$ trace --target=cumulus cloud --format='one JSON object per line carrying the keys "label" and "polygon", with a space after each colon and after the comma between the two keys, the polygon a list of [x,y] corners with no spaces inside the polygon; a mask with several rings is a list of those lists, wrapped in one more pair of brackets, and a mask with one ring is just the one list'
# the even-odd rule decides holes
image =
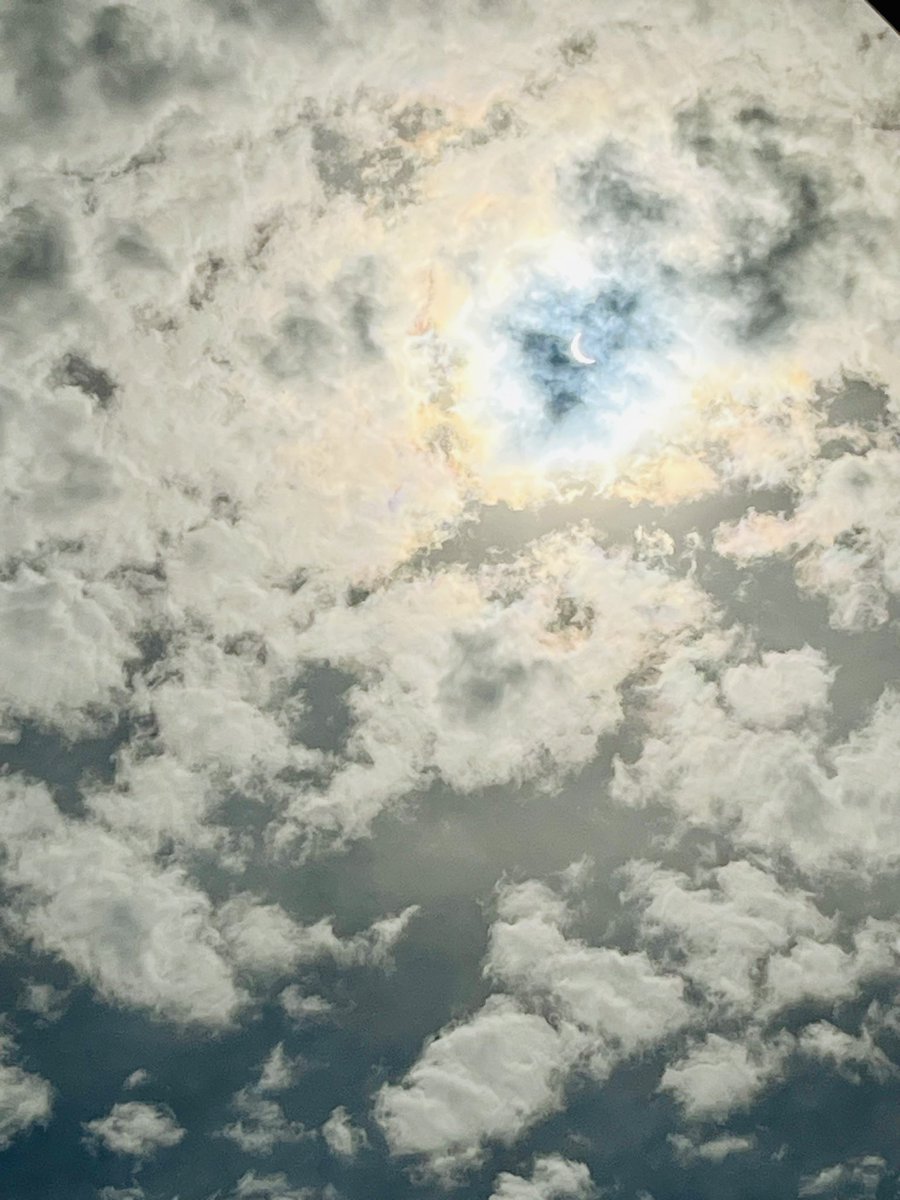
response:
{"label": "cumulus cloud", "polygon": [[791,1038],[784,1036],[765,1042],[752,1035],[744,1040],[730,1040],[720,1035],[711,1033],[704,1040],[690,1048],[685,1056],[666,1066],[659,1088],[672,1094],[689,1120],[721,1121],[734,1111],[746,1109],[767,1086],[779,1078],[792,1047]]}
{"label": "cumulus cloud", "polygon": [[164,1106],[134,1101],[115,1104],[108,1114],[85,1123],[86,1140],[89,1145],[100,1146],[114,1154],[130,1156],[139,1159],[149,1158],[161,1150],[175,1146],[185,1137],[186,1131],[178,1125],[173,1113]]}
{"label": "cumulus cloud", "polygon": [[703,1141],[694,1141],[684,1134],[670,1134],[668,1140],[680,1161],[687,1163],[699,1160],[714,1163],[719,1163],[732,1154],[745,1153],[753,1149],[756,1145],[755,1136],[725,1134]]}
{"label": "cumulus cloud", "polygon": [[0,1035],[0,1150],[4,1149],[18,1136],[36,1125],[44,1125],[49,1121],[53,1103],[53,1090],[50,1084],[39,1076],[24,1069],[14,1061],[16,1047],[8,1036]]}
{"label": "cumulus cloud", "polygon": [[43,574],[22,566],[12,579],[0,581],[0,712],[3,722],[33,718],[57,724],[72,735],[90,731],[93,724],[86,709],[110,710],[123,699],[125,682],[124,662],[137,654],[129,635],[134,620],[126,604],[110,585],[88,586],[72,571],[52,570]]}
{"label": "cumulus cloud", "polygon": [[854,998],[867,982],[891,977],[896,969],[898,950],[898,930],[896,924],[868,918],[852,935],[850,950],[832,942],[816,942],[807,938],[799,937],[788,953],[768,959],[763,1011],[767,1014],[783,1007],[808,1001],[836,1002]]}
{"label": "cumulus cloud", "polygon": [[868,1155],[824,1168],[816,1174],[801,1177],[798,1194],[801,1198],[821,1196],[833,1197],[837,1200],[872,1200],[887,1169],[887,1163],[880,1156]]}
{"label": "cumulus cloud", "polygon": [[900,457],[894,448],[876,445],[862,455],[851,454],[820,463],[812,473],[792,516],[776,518],[752,512],[733,523],[724,523],[715,534],[718,552],[741,563],[785,553],[796,557],[796,579],[803,589],[824,596],[829,603],[831,625],[839,629],[859,631],[885,623],[889,615],[889,597],[900,591],[900,561],[897,554],[900,514],[897,502]]}
{"label": "cumulus cloud", "polygon": [[[650,864],[632,872],[624,902],[637,942],[626,951],[581,938],[568,897],[536,881],[500,887],[485,968],[501,995],[431,1039],[403,1077],[379,1089],[375,1111],[391,1149],[448,1171],[554,1110],[576,1065],[602,1078],[624,1057],[683,1038],[662,1082],[692,1118],[746,1103],[783,1069],[788,1040],[745,1030],[805,1001],[831,1007],[896,968],[893,923],[827,917],[813,894],[820,872],[853,871],[864,881],[897,863],[900,699],[891,687],[840,744],[825,737],[840,637],[886,625],[899,587],[896,316],[897,198],[892,158],[893,54],[864,5],[768,3],[765,20],[738,1],[670,3],[641,2],[630,16],[587,0],[554,6],[319,3],[156,4],[153,14],[73,0],[64,10],[12,0],[0,36],[11,65],[0,102],[0,140],[14,186],[0,201],[0,325],[5,385],[0,408],[0,737],[11,745],[32,726],[66,739],[116,728],[112,779],[82,781],[83,817],[62,816],[44,787],[5,777],[0,826],[10,936],[62,959],[104,999],[217,1030],[234,1023],[257,988],[279,987],[282,1014],[297,1023],[321,1018],[330,1003],[282,977],[314,964],[386,967],[415,907],[343,936],[329,917],[306,925],[248,882],[216,882],[216,904],[196,882],[213,865],[235,876],[347,843],[436,782],[462,793],[535,781],[549,792],[594,760],[600,739],[621,731],[643,743],[617,760],[611,798],[634,807],[656,805],[727,843],[734,862],[692,874]],[[714,569],[788,557],[802,593],[827,599],[833,632],[776,649],[725,622],[702,586],[700,534],[685,578],[674,524],[618,549],[602,505],[608,500],[664,506],[705,497],[724,504]],[[230,1137],[256,1154],[304,1135],[274,1099],[295,1068],[281,1045],[237,1095]],[[882,1069],[873,1043],[818,1023],[797,1035],[799,1052],[847,1071]],[[837,430],[821,391],[851,370],[886,388],[881,415]],[[461,534],[470,518],[531,508],[530,543],[471,547]],[[316,736],[314,668],[346,678],[341,737]],[[496,1186],[529,1195],[574,1166],[549,1157]],[[283,1176],[247,1173],[233,1195],[290,1200],[304,1193]],[[738,512],[742,487],[779,490],[778,512]],[[599,361],[576,364],[570,350],[576,330]],[[26,1003],[49,1019],[53,997],[33,987]],[[759,853],[786,868],[778,877],[741,855]],[[727,1135],[691,1146],[712,1162]],[[783,882],[798,867],[810,891]]]}
{"label": "cumulus cloud", "polygon": [[218,922],[232,958],[240,966],[252,971],[290,973],[297,965],[327,958],[345,966],[370,964],[382,967],[389,962],[392,949],[419,910],[417,905],[409,906],[398,914],[377,920],[370,928],[350,937],[340,938],[327,918],[308,926],[299,925],[279,905],[262,903],[251,895],[243,894],[228,901],[219,908]]}
{"label": "cumulus cloud", "polygon": [[0,840],[8,853],[0,871],[15,900],[6,918],[13,932],[67,961],[106,998],[149,1009],[167,1019],[219,1027],[230,1024],[248,997],[234,973],[290,974],[298,964],[329,957],[341,965],[387,965],[393,946],[417,911],[416,906],[375,922],[369,929],[348,938],[338,937],[327,919],[309,927],[298,924],[281,908],[244,894],[226,902],[216,914],[207,896],[191,884],[179,868],[162,869],[100,826],[63,817],[42,785],[6,780]]}
{"label": "cumulus cloud", "polygon": [[298,1024],[326,1019],[333,1010],[331,1002],[320,996],[304,994],[301,988],[294,983],[284,988],[279,997],[280,1004],[289,1018]]}
{"label": "cumulus cloud", "polygon": [[677,974],[660,971],[643,951],[627,954],[613,948],[592,946],[567,933],[575,917],[566,894],[583,883],[587,874],[584,860],[561,872],[556,890],[535,879],[518,884],[502,879],[496,894],[496,918],[491,926],[484,972],[499,990],[472,1016],[449,1027],[428,1043],[400,1083],[384,1085],[376,1098],[375,1113],[394,1154],[422,1156],[436,1174],[449,1173],[478,1161],[481,1145],[490,1140],[513,1141],[538,1118],[560,1106],[565,1084],[577,1069],[602,1079],[626,1056],[659,1043],[683,1027],[693,1015],[683,996],[684,982]]}
{"label": "cumulus cloud", "polygon": [[262,1065],[260,1076],[257,1086],[260,1092],[276,1092],[283,1091],[292,1086],[303,1069],[303,1058],[286,1054],[283,1042],[279,1042],[274,1047]]}
{"label": "cumulus cloud", "polygon": [[683,996],[684,984],[679,976],[660,972],[643,951],[627,954],[611,948],[590,946],[580,939],[565,934],[573,915],[562,897],[536,880],[519,885],[501,883],[497,893],[497,920],[492,924],[485,972],[501,985],[533,1002],[544,998],[553,1010],[591,1036],[593,1069],[603,1076],[619,1058],[659,1041],[685,1024],[690,1012]]}
{"label": "cumulus cloud", "polygon": [[271,1154],[276,1145],[297,1142],[313,1136],[302,1123],[290,1120],[279,1103],[263,1096],[256,1089],[246,1088],[237,1092],[232,1100],[232,1107],[237,1114],[237,1120],[223,1127],[221,1135],[233,1142],[245,1153],[264,1156]]}
{"label": "cumulus cloud", "polygon": [[14,930],[40,948],[64,959],[104,997],[148,1009],[169,1019],[217,1027],[230,1023],[244,997],[234,981],[221,939],[212,922],[212,907],[207,897],[190,885],[178,869],[161,870],[135,854],[129,847],[98,828],[62,816],[43,786],[5,779],[0,838],[7,852],[1,874],[14,899],[7,918]]}
{"label": "cumulus cloud", "polygon": [[722,674],[721,687],[724,700],[742,723],[781,728],[793,720],[825,709],[828,699],[828,689],[835,676],[822,653],[806,646],[802,650],[764,653],[759,664],[738,664]]}
{"label": "cumulus cloud", "polygon": [[64,1015],[70,995],[70,989],[57,987],[52,984],[32,981],[27,983],[19,998],[19,1007],[37,1015],[44,1021],[50,1023],[57,1021]]}
{"label": "cumulus cloud", "polygon": [[[253,1170],[241,1176],[229,1194],[229,1200],[311,1200],[316,1194],[315,1189],[304,1187],[296,1187],[289,1183],[287,1176],[281,1172],[268,1175],[259,1175]],[[325,1200],[335,1200],[337,1193],[327,1187],[322,1194]]]}
{"label": "cumulus cloud", "polygon": [[588,1167],[582,1163],[567,1159],[557,1153],[535,1157],[530,1179],[507,1172],[501,1173],[495,1181],[491,1200],[585,1200],[596,1193]]}
{"label": "cumulus cloud", "polygon": [[799,1051],[815,1059],[829,1063],[853,1082],[860,1083],[864,1071],[876,1080],[882,1082],[899,1074],[900,1070],[875,1043],[871,1032],[864,1028],[859,1036],[853,1036],[825,1021],[806,1026],[798,1036],[797,1045]]}
{"label": "cumulus cloud", "polygon": [[349,763],[333,777],[325,794],[310,791],[290,804],[284,826],[275,835],[276,845],[302,834],[364,833],[380,809],[435,772],[461,791],[543,775],[554,777],[590,760],[601,734],[614,728],[623,716],[618,687],[641,662],[710,616],[709,601],[688,581],[681,581],[624,553],[609,553],[582,530],[542,538],[512,564],[484,565],[471,572],[456,567],[398,582],[370,596],[362,606],[330,608],[309,632],[310,646],[328,644],[331,661],[367,681],[348,695],[356,726],[348,746]]}
{"label": "cumulus cloud", "polygon": [[426,1044],[420,1056],[398,1084],[385,1084],[376,1096],[374,1113],[394,1154],[423,1156],[434,1173],[445,1174],[477,1161],[487,1140],[511,1141],[536,1120],[561,1107],[563,1082],[583,1045],[572,1026],[556,1027],[539,1015],[525,1011],[512,997],[494,995],[471,1018],[447,1027]]}
{"label": "cumulus cloud", "polygon": [[258,1081],[240,1089],[232,1098],[232,1107],[238,1115],[238,1119],[221,1130],[221,1135],[238,1145],[246,1153],[257,1155],[269,1155],[277,1144],[297,1142],[315,1135],[300,1123],[287,1118],[280,1103],[270,1098],[271,1094],[285,1091],[291,1088],[303,1070],[303,1058],[287,1056],[283,1043],[277,1043],[260,1067]]}
{"label": "cumulus cloud", "polygon": [[321,1128],[322,1135],[332,1154],[342,1159],[353,1159],[368,1145],[368,1138],[364,1130],[354,1125],[345,1107],[339,1105],[332,1112]]}
{"label": "cumulus cloud", "polygon": [[[710,639],[672,655],[645,691],[647,734],[639,757],[632,763],[617,760],[611,794],[620,802],[636,806],[658,801],[670,807],[688,823],[727,831],[739,844],[785,855],[807,872],[853,869],[872,874],[889,867],[896,857],[898,811],[890,796],[891,764],[898,760],[898,694],[887,687],[862,725],[841,742],[829,746],[815,723],[804,721],[794,729],[782,698],[773,697],[772,718],[747,726],[723,707],[717,678],[726,644]],[[787,653],[779,668],[782,692],[789,674],[797,671],[804,681],[810,668],[819,671],[808,655]],[[774,727],[784,718],[786,727]]]}
{"label": "cumulus cloud", "polygon": [[890,972],[895,961],[897,929],[890,923],[867,920],[852,934],[850,950],[837,943],[838,923],[819,909],[809,893],[784,887],[774,875],[747,861],[737,860],[699,874],[691,881],[683,874],[646,863],[631,862],[624,872],[629,882],[622,897],[639,905],[643,936],[664,953],[674,939],[679,952],[678,969],[700,989],[706,1001],[733,1013],[756,1013],[769,1017],[793,1004],[818,1000],[829,1004],[854,997],[864,982]]}

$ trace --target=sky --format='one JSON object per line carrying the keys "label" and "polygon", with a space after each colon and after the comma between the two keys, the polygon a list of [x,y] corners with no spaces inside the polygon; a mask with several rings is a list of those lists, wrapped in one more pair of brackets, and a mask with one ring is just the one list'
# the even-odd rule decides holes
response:
{"label": "sky", "polygon": [[858,0],[550,0],[156,0],[144,5],[6,0],[0,29],[0,1200],[896,1200],[900,1195],[900,197],[900,47],[893,29]]}

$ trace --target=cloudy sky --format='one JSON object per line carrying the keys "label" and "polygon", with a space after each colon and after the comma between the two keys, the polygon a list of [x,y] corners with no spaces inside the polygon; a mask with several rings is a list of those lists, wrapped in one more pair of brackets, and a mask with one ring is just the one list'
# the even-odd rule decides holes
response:
{"label": "cloudy sky", "polygon": [[143,5],[5,0],[0,27],[0,900],[0,1197],[27,1200],[892,1200],[900,1196],[900,214],[900,45],[862,0],[156,0]]}

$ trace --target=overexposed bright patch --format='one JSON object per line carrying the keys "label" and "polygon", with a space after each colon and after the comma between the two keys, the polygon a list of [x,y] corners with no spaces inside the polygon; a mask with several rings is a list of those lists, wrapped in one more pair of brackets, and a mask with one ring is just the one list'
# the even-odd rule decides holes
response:
{"label": "overexposed bright patch", "polygon": [[581,347],[582,332],[578,331],[573,338],[570,344],[570,353],[574,360],[582,365],[591,365],[595,364],[597,360],[585,354]]}
{"label": "overexposed bright patch", "polygon": [[663,279],[652,262],[601,243],[580,244],[558,236],[518,246],[470,274],[468,294],[441,331],[461,365],[453,409],[474,444],[478,475],[527,477],[536,491],[560,476],[604,484],[616,477],[625,461],[637,455],[657,456],[691,414],[693,385],[719,356],[695,331],[704,327],[696,311],[698,298],[679,294]]}

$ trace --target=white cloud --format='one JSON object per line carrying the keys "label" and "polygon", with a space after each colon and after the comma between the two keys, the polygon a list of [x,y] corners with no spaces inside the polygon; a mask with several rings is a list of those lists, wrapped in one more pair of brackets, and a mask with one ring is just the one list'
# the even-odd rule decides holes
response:
{"label": "white cloud", "polygon": [[585,1200],[596,1193],[588,1167],[582,1163],[567,1159],[557,1153],[535,1157],[530,1179],[505,1172],[500,1174],[495,1181],[491,1200]]}
{"label": "white cloud", "polygon": [[342,1105],[333,1110],[329,1117],[323,1124],[321,1130],[323,1138],[333,1154],[342,1159],[353,1159],[369,1142],[364,1130],[353,1124],[347,1111]]}
{"label": "white cloud", "polygon": [[209,819],[215,796],[211,782],[200,772],[188,768],[170,754],[139,755],[126,746],[117,757],[115,785],[111,787],[88,785],[85,789],[85,806],[101,824],[118,838],[129,843],[140,854],[153,855],[167,844],[217,850],[223,861],[227,850],[221,831]]}
{"label": "white cloud", "polygon": [[132,1072],[125,1080],[123,1084],[123,1089],[127,1091],[133,1090],[148,1082],[150,1078],[149,1072],[146,1069],[140,1068]]}
{"label": "white cloud", "polygon": [[43,786],[0,780],[5,802],[0,810],[0,840],[7,852],[1,875],[14,896],[7,918],[18,934],[65,960],[105,998],[146,1008],[168,1019],[220,1027],[230,1022],[244,999],[234,982],[221,939],[212,924],[212,908],[206,896],[192,887],[177,869],[160,870],[99,827],[62,817]]}
{"label": "white cloud", "polygon": [[283,1091],[292,1086],[303,1069],[304,1063],[302,1057],[290,1056],[285,1052],[283,1041],[275,1045],[262,1066],[259,1081],[257,1085],[259,1092],[276,1092]]}
{"label": "white cloud", "polygon": [[683,997],[684,983],[677,975],[659,973],[643,951],[627,954],[611,948],[590,946],[580,939],[564,934],[573,917],[563,900],[546,886],[531,880],[521,885],[501,884],[498,889],[497,918],[491,927],[485,972],[504,987],[531,1001],[545,997],[552,1009],[592,1036],[594,1070],[605,1074],[619,1057],[656,1043],[685,1024],[690,1014]]}
{"label": "white cloud", "polygon": [[800,936],[787,953],[768,959],[764,1011],[766,1013],[808,1000],[835,1001],[853,999],[868,980],[893,976],[897,968],[899,931],[896,924],[867,918],[863,925],[852,934],[848,951],[831,942],[820,943]]}
{"label": "white cloud", "polygon": [[698,1159],[715,1163],[719,1163],[732,1154],[749,1152],[756,1146],[755,1136],[725,1134],[703,1141],[696,1142],[682,1134],[669,1134],[668,1139],[680,1161],[688,1163]]}
{"label": "white cloud", "polygon": [[731,1112],[747,1108],[767,1086],[779,1077],[791,1049],[791,1040],[786,1034],[766,1043],[752,1036],[734,1042],[711,1032],[702,1043],[694,1044],[684,1057],[666,1067],[660,1085],[661,1090],[671,1092],[689,1120],[724,1120]]}
{"label": "white cloud", "polygon": [[561,1106],[563,1081],[582,1048],[581,1038],[568,1026],[555,1027],[540,1016],[526,1011],[511,998],[497,995],[490,998],[471,1018],[446,1028],[426,1044],[420,1056],[398,1085],[385,1084],[376,1096],[375,1115],[394,1155],[423,1155],[434,1172],[443,1174],[479,1160],[482,1144],[488,1140],[513,1141],[527,1126]]}
{"label": "white cloud", "polygon": [[796,577],[801,587],[827,597],[833,627],[857,631],[882,624],[888,619],[888,596],[900,592],[900,556],[897,551],[900,523],[897,489],[900,478],[900,454],[882,445],[863,455],[846,454],[832,461],[822,461],[808,472],[805,488],[792,517],[774,519],[765,514],[750,513],[733,524],[722,524],[716,535],[718,552],[742,562],[771,555],[790,553],[797,558]]}
{"label": "white cloud", "polygon": [[[127,473],[104,444],[104,423],[97,420],[88,395],[74,386],[51,389],[33,378],[18,377],[11,361],[7,378],[16,385],[4,388],[0,431],[6,486],[0,548],[4,558],[26,554],[46,539],[75,540],[100,519],[108,506],[120,501]],[[73,603],[74,631],[85,626],[77,621],[77,591],[66,591],[64,573],[51,572],[50,579],[64,586],[57,592],[56,629],[66,622],[64,598]],[[105,661],[106,648],[94,647],[92,677]],[[27,570],[20,576],[14,593],[35,579]],[[89,655],[89,647],[79,640],[70,647],[81,655]],[[75,671],[66,686],[78,687]],[[46,691],[45,696],[52,708],[52,692]],[[15,510],[19,520],[10,519]]]}
{"label": "white cloud", "polygon": [[68,988],[59,988],[49,983],[32,982],[26,984],[18,1002],[20,1008],[39,1015],[42,1020],[49,1023],[59,1020],[66,1010],[71,992]]}
{"label": "white cloud", "polygon": [[800,1052],[816,1059],[833,1064],[836,1069],[854,1082],[861,1082],[861,1073],[864,1069],[877,1081],[884,1082],[891,1077],[900,1074],[900,1070],[875,1043],[869,1030],[864,1028],[859,1036],[849,1035],[828,1022],[822,1021],[807,1026],[798,1034],[797,1047]]}
{"label": "white cloud", "polygon": [[53,1090],[50,1084],[39,1076],[27,1071],[13,1061],[15,1046],[9,1038],[0,1034],[0,1150],[5,1149],[15,1137],[36,1125],[44,1125],[49,1121],[53,1103]]}
{"label": "white cloud", "polygon": [[301,1141],[313,1136],[301,1123],[288,1119],[279,1103],[263,1096],[255,1088],[245,1088],[238,1091],[232,1099],[232,1106],[237,1114],[237,1120],[221,1129],[221,1135],[233,1142],[245,1153],[264,1156],[271,1154],[276,1145]]}
{"label": "white cloud", "polygon": [[795,947],[796,939],[827,938],[834,926],[803,892],[785,890],[772,875],[746,861],[737,860],[700,876],[706,887],[683,874],[646,863],[630,863],[626,873],[630,880],[624,896],[640,905],[643,935],[649,939],[675,937],[686,959],[680,969],[701,988],[706,997],[739,1010],[749,1010],[756,1001],[760,986],[758,972],[761,963]]}
{"label": "white cloud", "polygon": [[803,723],[797,728],[747,727],[730,716],[720,704],[718,685],[703,672],[723,657],[723,639],[708,638],[673,655],[645,691],[648,734],[636,763],[616,762],[611,794],[621,803],[641,806],[658,801],[675,810],[687,823],[725,830],[740,845],[786,855],[804,871],[853,870],[872,875],[894,863],[900,839],[900,811],[893,802],[890,782],[900,764],[900,696],[892,689],[885,690],[864,724],[843,742],[828,747],[815,723]]}
{"label": "white cloud", "polygon": [[186,1131],[178,1125],[173,1113],[164,1106],[133,1101],[115,1104],[107,1115],[85,1123],[86,1141],[92,1145],[101,1145],[110,1152],[140,1159],[148,1158],[162,1149],[173,1147],[182,1141]]}
{"label": "white cloud", "polygon": [[58,725],[73,737],[91,730],[94,723],[85,711],[90,705],[101,712],[122,703],[125,684],[124,662],[138,653],[128,636],[134,619],[126,604],[109,583],[88,585],[74,573],[58,569],[42,574],[22,566],[12,579],[0,583],[0,724],[27,718]]}
{"label": "white cloud", "polygon": [[[230,1200],[311,1200],[316,1194],[313,1188],[297,1187],[290,1184],[285,1173],[279,1173],[261,1176],[252,1171],[241,1176],[230,1195]],[[327,1188],[324,1196],[326,1200],[330,1192]],[[335,1192],[332,1198],[336,1198]]]}
{"label": "white cloud", "polygon": [[299,985],[292,984],[284,988],[279,997],[281,1005],[288,1017],[298,1024],[326,1019],[333,1010],[333,1005],[323,997],[316,995],[305,995]]}
{"label": "white cloud", "polygon": [[231,957],[241,966],[256,972],[290,973],[298,963],[329,956],[340,950],[340,941],[327,919],[310,926],[299,925],[280,905],[263,903],[251,895],[243,894],[227,901],[219,908],[218,921]]}
{"label": "white cloud", "polygon": [[232,958],[241,967],[251,971],[289,973],[299,964],[329,958],[345,966],[370,964],[381,967],[389,963],[392,949],[418,911],[418,905],[409,906],[400,913],[377,920],[370,928],[352,936],[342,938],[337,935],[330,920],[324,918],[314,924],[305,926],[297,923],[278,904],[264,904],[248,893],[231,898],[218,911],[218,922]]}
{"label": "white cloud", "polygon": [[304,1066],[302,1058],[287,1056],[283,1043],[277,1043],[260,1067],[258,1081],[240,1089],[232,1098],[232,1107],[238,1115],[238,1119],[221,1130],[221,1135],[236,1143],[244,1152],[256,1155],[269,1155],[278,1144],[297,1142],[315,1136],[301,1123],[288,1119],[279,1103],[271,1099],[271,1094],[286,1091],[296,1082]]}
{"label": "white cloud", "polygon": [[816,1174],[801,1177],[798,1193],[799,1197],[831,1196],[839,1200],[873,1200],[881,1180],[886,1172],[887,1164],[880,1156],[864,1156],[825,1168]]}
{"label": "white cloud", "polygon": [[866,981],[891,974],[896,969],[898,929],[895,924],[866,919],[851,935],[842,930],[837,919],[825,916],[806,891],[785,888],[773,875],[748,861],[735,860],[722,867],[697,872],[692,881],[684,874],[647,863],[630,863],[625,872],[629,881],[622,897],[640,906],[642,936],[665,955],[673,936],[681,956],[677,969],[700,988],[705,1000],[734,1013],[753,1013],[767,1018],[792,1005],[810,1001],[830,1004],[854,998]]}
{"label": "white cloud", "polygon": [[[897,858],[898,697],[888,692],[862,731],[830,750],[821,740],[832,666],[808,647],[736,663],[734,637],[693,638],[717,619],[695,579],[679,582],[668,534],[641,535],[635,556],[602,547],[585,531],[548,536],[510,562],[436,566],[426,557],[481,500],[517,509],[570,488],[552,466],[601,461],[620,497],[666,501],[749,484],[793,488],[796,513],[720,529],[718,550],[746,561],[749,547],[796,556],[800,585],[828,597],[835,626],[855,630],[885,621],[897,582],[897,454],[888,441],[823,465],[816,383],[850,362],[895,382],[896,187],[877,112],[893,101],[889,52],[874,36],[865,58],[854,42],[872,15],[835,20],[835,4],[806,5],[802,22],[779,0],[763,22],[746,4],[677,2],[659,39],[656,3],[640,5],[633,22],[590,0],[566,8],[484,5],[317,5],[325,37],[291,25],[295,4],[249,5],[245,24],[198,5],[188,39],[181,5],[165,0],[151,23],[120,13],[151,70],[79,62],[75,46],[100,14],[75,0],[58,59],[15,43],[3,127],[17,186],[0,207],[1,338],[10,393],[1,407],[0,727],[10,732],[26,718],[76,734],[116,708],[143,719],[154,754],[120,753],[113,785],[90,785],[84,823],[61,818],[41,788],[10,793],[0,824],[15,932],[67,962],[105,998],[219,1029],[242,1011],[245,980],[325,959],[341,967],[385,963],[410,911],[343,938],[328,920],[306,927],[265,897],[235,897],[218,913],[185,873],[152,860],[172,840],[177,864],[198,848],[235,870],[254,846],[214,825],[216,801],[232,790],[272,805],[266,846],[286,852],[369,834],[378,815],[438,778],[460,791],[536,778],[551,785],[593,759],[598,739],[620,727],[625,693],[648,696],[647,743],[636,764],[619,764],[614,794],[628,803],[664,802],[686,820],[815,873],[841,864],[866,877]],[[487,968],[514,995],[430,1042],[405,1082],[380,1094],[392,1143],[437,1159],[515,1130],[552,1105],[571,1063],[590,1046],[595,1070],[671,1034],[688,1020],[677,956],[655,955],[651,927],[676,938],[688,979],[735,1008],[758,1000],[763,1017],[804,999],[841,1000],[890,964],[891,929],[825,927],[802,895],[757,879],[752,897],[730,891],[738,873],[655,882],[691,912],[690,928],[647,897],[647,944],[628,954],[576,937],[565,906],[533,888],[497,916]],[[514,389],[483,387],[483,364],[516,357],[490,322],[539,267],[635,288],[667,350],[651,352],[650,392],[666,401],[659,427],[639,432],[637,462],[614,463],[607,443],[543,424],[533,437]],[[326,660],[351,673],[349,746],[337,756],[305,747],[292,691],[306,664]],[[624,175],[662,216],[634,225],[603,192],[600,146],[620,141]],[[286,1119],[268,1095],[287,1067],[277,1057],[242,1103],[243,1134],[263,1144]],[[284,1012],[299,1022],[325,1010],[294,983],[280,994]],[[762,136],[738,106],[760,93],[777,116]],[[244,1195],[297,1194],[282,1176],[246,1176]],[[804,233],[786,177],[811,188],[814,216]],[[27,280],[28,230],[44,238],[43,282]],[[163,658],[136,663],[137,635],[164,634]],[[784,319],[769,341],[752,336],[764,301]],[[421,132],[399,132],[423,99],[441,110]],[[509,1061],[482,1063],[466,1041],[507,1046]],[[578,509],[544,508],[533,524],[590,513],[588,497]],[[559,46],[571,27],[602,57]],[[37,113],[46,162],[30,154]],[[475,1099],[459,1118],[444,1095]],[[513,1055],[534,1043],[530,1075]],[[679,285],[666,296],[657,264]]]}
{"label": "white cloud", "polygon": [[545,537],[515,561],[468,570],[456,567],[394,583],[355,607],[333,607],[321,614],[301,644],[365,680],[349,694],[355,725],[348,751],[350,762],[334,776],[325,794],[311,791],[291,803],[284,826],[274,835],[276,846],[287,846],[296,837],[363,835],[379,811],[435,772],[461,791],[536,776],[557,776],[591,759],[599,736],[615,727],[623,715],[618,686],[643,660],[709,617],[709,602],[690,582],[680,581],[623,553],[608,553],[582,530]]}
{"label": "white cloud", "polygon": [[828,689],[835,675],[822,653],[807,646],[801,650],[763,653],[760,664],[739,664],[723,672],[721,683],[723,697],[740,721],[752,725],[779,728],[798,718],[824,710],[828,700]]}

